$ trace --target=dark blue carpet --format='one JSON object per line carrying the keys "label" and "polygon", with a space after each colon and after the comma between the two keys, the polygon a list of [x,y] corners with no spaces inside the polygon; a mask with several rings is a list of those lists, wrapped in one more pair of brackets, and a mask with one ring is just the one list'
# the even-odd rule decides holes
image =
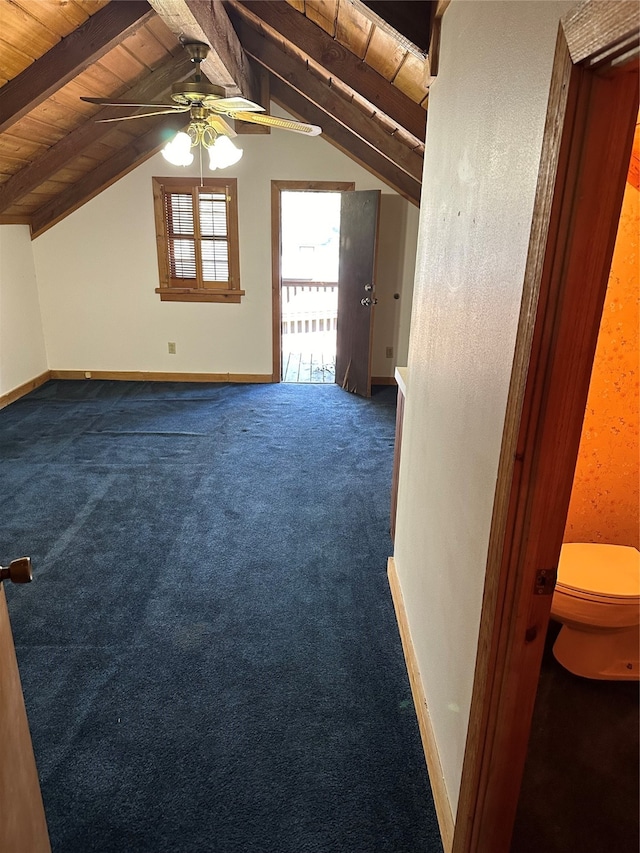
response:
{"label": "dark blue carpet", "polygon": [[386,575],[396,389],[382,389],[367,401],[330,386],[253,386],[53,381],[0,412],[3,552],[0,563],[30,553],[37,580],[26,588],[5,584],[54,853],[385,853],[440,853],[441,845]]}

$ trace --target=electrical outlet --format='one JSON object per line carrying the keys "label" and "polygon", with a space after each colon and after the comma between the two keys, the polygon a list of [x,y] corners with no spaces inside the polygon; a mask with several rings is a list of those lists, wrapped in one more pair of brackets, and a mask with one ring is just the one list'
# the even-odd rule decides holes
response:
{"label": "electrical outlet", "polygon": [[176,344],[177,343],[169,341],[171,342],[168,342],[168,353],[171,354],[176,354]]}
{"label": "electrical outlet", "polygon": [[386,358],[392,358],[393,356],[393,347],[386,347]]}

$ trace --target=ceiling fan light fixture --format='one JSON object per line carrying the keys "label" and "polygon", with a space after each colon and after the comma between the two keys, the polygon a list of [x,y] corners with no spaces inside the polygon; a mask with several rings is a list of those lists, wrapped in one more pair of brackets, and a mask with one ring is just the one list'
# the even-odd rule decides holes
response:
{"label": "ceiling fan light fixture", "polygon": [[238,162],[243,155],[243,151],[235,146],[229,137],[218,133],[211,127],[200,121],[192,121],[186,131],[177,133],[165,146],[162,150],[163,157],[171,164],[177,166],[187,166],[194,162],[194,156],[191,150],[200,146],[209,152],[209,168],[213,171],[227,168]]}
{"label": "ceiling fan light fixture", "polygon": [[173,139],[168,142],[162,150],[163,157],[171,164],[177,166],[190,166],[194,159],[191,149],[192,141],[188,134],[180,131]]}
{"label": "ceiling fan light fixture", "polygon": [[243,155],[243,150],[236,147],[233,143],[227,136],[219,135],[213,144],[208,148],[209,156],[209,167],[213,172],[217,169],[224,169],[237,163]]}

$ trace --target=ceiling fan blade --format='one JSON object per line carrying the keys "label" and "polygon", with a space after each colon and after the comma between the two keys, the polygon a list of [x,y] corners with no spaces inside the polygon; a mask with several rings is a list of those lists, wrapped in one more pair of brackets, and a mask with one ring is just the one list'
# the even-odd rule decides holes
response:
{"label": "ceiling fan blade", "polygon": [[247,112],[233,112],[234,119],[292,131],[311,136],[316,136],[322,133],[322,129],[318,126],[280,118],[268,115],[264,115]]}
{"label": "ceiling fan blade", "polygon": [[264,108],[258,104],[250,101],[242,97],[230,97],[228,98],[204,98],[204,104],[207,108],[217,112],[232,114],[238,111],[251,112],[264,112]]}
{"label": "ceiling fan blade", "polygon": [[135,103],[123,101],[112,101],[105,99],[80,96],[80,99],[88,103],[104,106],[144,107],[167,107],[177,106],[176,104],[160,103]]}
{"label": "ceiling fan blade", "polygon": [[147,113],[141,113],[132,115],[106,119],[97,119],[95,123],[104,123],[125,121],[155,116],[160,115],[177,114],[188,111],[189,107],[185,108],[163,110]]}

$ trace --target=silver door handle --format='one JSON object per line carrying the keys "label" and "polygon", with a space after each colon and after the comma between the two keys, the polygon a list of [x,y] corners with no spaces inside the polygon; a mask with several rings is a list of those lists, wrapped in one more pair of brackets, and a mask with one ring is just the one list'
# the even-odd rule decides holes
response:
{"label": "silver door handle", "polygon": [[365,297],[360,300],[361,305],[365,307],[373,306],[374,305],[378,303],[378,300],[375,298]]}

